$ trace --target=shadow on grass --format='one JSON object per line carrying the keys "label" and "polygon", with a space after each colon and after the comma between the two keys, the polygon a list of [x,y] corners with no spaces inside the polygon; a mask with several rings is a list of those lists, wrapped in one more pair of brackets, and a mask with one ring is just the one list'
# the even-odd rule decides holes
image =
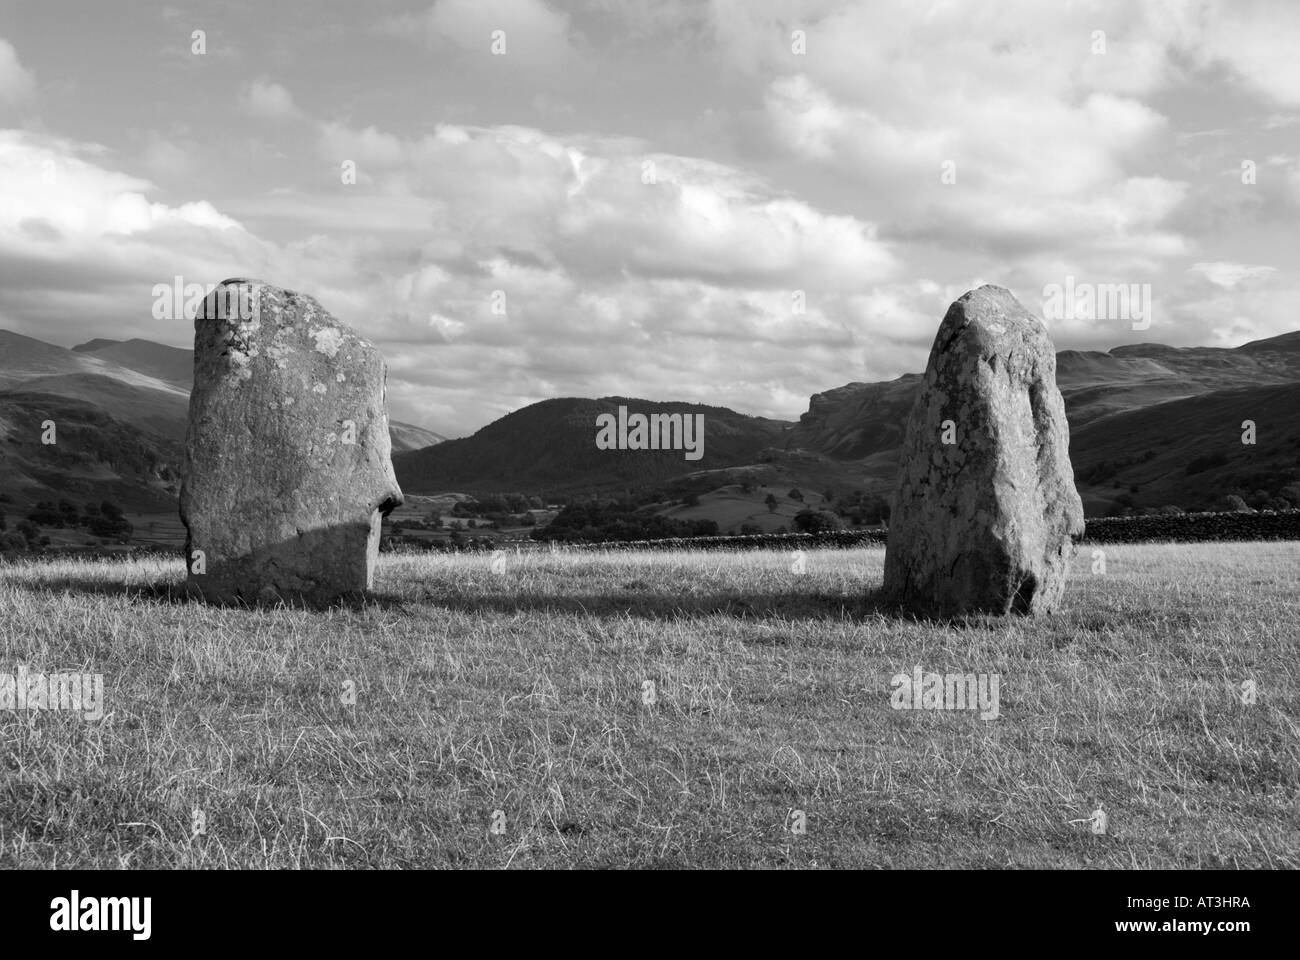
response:
{"label": "shadow on grass", "polygon": [[410,605],[410,599],[388,594],[374,593],[344,597],[326,605],[298,598],[292,598],[262,603],[253,603],[205,598],[192,592],[184,580],[160,580],[146,583],[117,581],[98,578],[70,576],[57,576],[35,581],[17,581],[12,585],[33,593],[65,593],[98,596],[122,597],[133,603],[172,605],[190,604],[218,609],[269,610],[283,608],[320,612],[335,609],[361,610],[367,607],[406,610]]}
{"label": "shadow on grass", "polygon": [[116,581],[99,578],[72,576],[53,576],[37,580],[13,580],[13,586],[33,593],[71,593],[98,596],[121,596],[139,602],[172,603],[188,603],[193,599],[187,595],[184,582],[175,580],[162,580],[145,583]]}
{"label": "shadow on grass", "polygon": [[421,596],[407,601],[468,613],[539,613],[606,618],[628,617],[652,620],[690,619],[717,616],[746,620],[863,620],[881,618],[899,622],[956,628],[975,627],[1018,619],[979,615],[967,617],[927,617],[886,600],[878,588],[855,595],[825,592],[717,593],[679,596],[628,591],[621,594],[605,593],[584,595],[469,593],[459,590],[443,592],[427,588]]}
{"label": "shadow on grass", "polygon": [[959,629],[1017,622],[1018,616],[977,615],[953,617],[929,617],[885,600],[879,588],[856,595],[826,592],[718,593],[676,596],[628,590],[621,593],[583,594],[520,593],[516,594],[466,592],[463,587],[441,590],[426,587],[421,596],[376,592],[340,598],[326,604],[297,599],[260,603],[214,601],[193,595],[183,580],[161,580],[145,583],[72,576],[57,576],[37,581],[18,581],[13,585],[34,593],[61,593],[121,597],[135,604],[191,604],[218,609],[270,610],[283,608],[322,613],[332,610],[361,611],[371,607],[411,614],[425,605],[472,614],[510,614],[529,613],[606,618],[636,618],[650,620],[675,620],[719,616],[745,620],[852,620],[883,619],[928,626]]}

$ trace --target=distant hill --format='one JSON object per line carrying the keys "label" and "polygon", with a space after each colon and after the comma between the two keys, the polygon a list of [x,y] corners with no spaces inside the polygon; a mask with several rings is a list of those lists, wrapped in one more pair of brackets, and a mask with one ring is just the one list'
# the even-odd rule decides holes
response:
{"label": "distant hill", "polygon": [[[0,330],[0,388],[10,387],[38,377],[74,374],[97,374],[146,389],[176,390],[175,386],[154,376],[122,365],[110,359],[90,353],[79,353],[5,330]],[[189,390],[188,379],[183,389]]]}
{"label": "distant hill", "polygon": [[908,417],[923,378],[918,374],[908,374],[891,381],[875,383],[853,383],[811,396],[808,410],[783,441],[786,449],[805,449],[815,451],[838,460],[859,460],[880,452],[901,446]]}
{"label": "distant hill", "polygon": [[[791,426],[786,422],[752,417],[724,408],[677,402],[608,397],[599,399],[563,398],[541,401],[507,415],[467,437],[394,456],[394,468],[403,490],[415,493],[436,492],[463,487],[482,492],[536,491],[555,493],[620,489],[648,484],[689,473],[752,463]],[[604,413],[616,414],[620,404],[632,413],[702,414],[706,420],[703,459],[687,461],[682,450],[603,450],[596,448],[597,416]]]}
{"label": "distant hill", "polygon": [[36,377],[0,392],[0,396],[39,393],[79,400],[97,407],[122,422],[171,440],[184,441],[188,415],[188,392],[174,387],[166,389],[135,386],[102,374],[80,373]]}
{"label": "distant hill", "polygon": [[[1127,494],[1135,505],[1213,509],[1228,494],[1238,490],[1247,495],[1260,491],[1270,494],[1300,477],[1300,382],[1288,384],[1246,387],[1217,391],[1115,414],[1071,430],[1071,459],[1087,515],[1102,514],[1117,498]],[[1249,420],[1256,424],[1256,443],[1242,444],[1243,422]]]}
{"label": "distant hill", "polygon": [[192,383],[193,373],[193,351],[164,345],[141,339],[122,341],[98,339],[72,347],[73,352],[94,356],[164,381],[182,386],[188,391]]}
{"label": "distant hill", "polygon": [[[1300,331],[1234,348],[1179,348],[1156,344],[1127,345],[1110,351],[1063,351],[1057,354],[1058,378],[1071,428],[1071,456],[1088,515],[1104,514],[1116,506],[1216,506],[1228,492],[1275,492],[1291,471],[1300,479],[1300,459],[1288,445],[1296,404],[1293,389],[1300,381]],[[656,488],[707,492],[749,481],[764,489],[728,498],[751,510],[751,500],[792,486],[813,490],[892,492],[903,433],[921,381],[920,374],[908,374],[884,383],[852,383],[811,396],[808,410],[794,426],[726,411],[724,418],[706,417],[706,462],[694,465],[660,452],[611,453],[595,449],[595,415],[632,400],[549,400],[512,413],[465,439],[393,458],[400,482],[414,492],[433,493],[443,490],[592,492]],[[1233,463],[1188,475],[1187,466],[1221,445],[1224,437],[1237,445],[1224,453]],[[1239,423],[1252,418],[1262,425],[1258,445],[1242,449]],[[1270,420],[1267,442],[1260,417]]]}
{"label": "distant hill", "polygon": [[[181,442],[161,437],[115,418],[94,404],[53,394],[10,390],[0,394],[0,488],[9,498],[5,511],[20,518],[37,500],[67,498],[79,503],[109,500],[133,512],[174,512],[179,478],[176,470],[182,455]],[[43,423],[53,420],[55,444],[42,444]]]}
{"label": "distant hill", "polygon": [[[14,517],[23,517],[37,501],[67,499],[77,504],[110,500],[147,524],[136,535],[161,545],[181,537],[176,501],[193,371],[193,352],[144,340],[91,340],[70,350],[0,329],[0,492],[10,499],[0,507]],[[441,442],[445,438],[412,424],[389,422],[394,451],[411,450]],[[55,421],[57,442],[51,446],[40,443],[42,422]]]}
{"label": "distant hill", "polygon": [[422,448],[446,441],[446,437],[420,427],[406,423],[389,419],[389,427],[393,453],[405,452]]}
{"label": "distant hill", "polygon": [[[125,341],[97,338],[68,349],[0,329],[0,391],[41,392],[93,404],[119,420],[168,439],[184,439],[193,374],[193,351],[137,338]],[[395,451],[416,449],[446,440],[440,435],[411,424],[391,421],[390,434]]]}
{"label": "distant hill", "polygon": [[[390,421],[394,466],[404,491],[412,494],[518,492],[563,495],[657,490],[670,497],[699,494],[700,506],[664,505],[691,518],[717,519],[724,528],[746,522],[765,528],[786,521],[798,502],[787,495],[797,486],[809,501],[859,490],[878,495],[892,492],[902,436],[921,378],[912,373],[884,383],[852,383],[813,395],[798,423],[754,417],[722,407],[618,397],[549,399],[506,415],[470,436],[452,441],[412,424]],[[1063,351],[1057,354],[1058,378],[1071,428],[1071,457],[1086,513],[1095,517],[1120,507],[1214,506],[1229,492],[1261,499],[1300,479],[1300,331],[1225,349],[1138,344],[1101,351]],[[192,352],[139,340],[92,340],[71,350],[0,330],[0,489],[20,504],[64,495],[104,496],[144,512],[172,514],[192,369]],[[704,414],[704,458],[689,462],[682,451],[599,450],[595,445],[597,414],[616,413],[621,404],[634,413]],[[39,445],[39,424],[46,418],[58,422],[58,449]],[[1240,443],[1242,420],[1256,421],[1259,441],[1251,447]],[[764,502],[770,492],[780,505],[770,514]]]}

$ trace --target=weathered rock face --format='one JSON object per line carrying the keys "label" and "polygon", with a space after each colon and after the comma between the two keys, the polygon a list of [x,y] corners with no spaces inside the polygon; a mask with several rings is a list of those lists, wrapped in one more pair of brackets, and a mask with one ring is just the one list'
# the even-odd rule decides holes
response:
{"label": "weathered rock face", "polygon": [[376,348],[330,316],[313,298],[258,281],[226,280],[206,300],[195,318],[195,364],[180,500],[181,519],[187,530],[188,589],[195,594],[217,602],[330,601],[372,588],[381,518],[403,499],[392,469],[386,404],[386,365]]}
{"label": "weathered rock face", "polygon": [[909,417],[890,525],[884,573],[884,598],[922,613],[943,616],[971,613],[1041,613],[1053,610],[1061,597],[1075,538],[1083,534],[1083,513],[1068,454],[1068,426],[1055,377],[1055,356],[1044,325],[1003,288],[985,285],[962,296],[947,311],[932,347],[921,391]]}

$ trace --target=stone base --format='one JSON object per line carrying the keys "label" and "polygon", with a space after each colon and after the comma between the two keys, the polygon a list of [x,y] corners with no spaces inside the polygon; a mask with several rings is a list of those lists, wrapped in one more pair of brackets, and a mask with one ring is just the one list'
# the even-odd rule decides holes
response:
{"label": "stone base", "polygon": [[256,547],[243,556],[205,556],[206,573],[188,573],[185,590],[190,596],[214,603],[254,606],[284,603],[322,606],[344,600],[361,598],[373,587],[374,571],[377,560],[382,514],[375,510],[370,524],[356,523],[306,531],[284,540]]}

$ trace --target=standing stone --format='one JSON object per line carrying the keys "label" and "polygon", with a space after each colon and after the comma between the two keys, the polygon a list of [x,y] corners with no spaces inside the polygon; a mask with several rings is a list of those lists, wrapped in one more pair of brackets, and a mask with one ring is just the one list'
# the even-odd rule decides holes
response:
{"label": "standing stone", "polygon": [[943,616],[971,613],[1045,613],[1055,608],[1061,597],[1075,538],[1083,533],[1083,513],[1068,454],[1068,430],[1063,401],[1055,382],[1055,354],[1043,324],[1002,287],[986,285],[965,294],[950,306],[934,341],[921,389],[908,420],[889,532],[884,574],[883,598],[920,613]]}
{"label": "standing stone", "polygon": [[382,517],[403,501],[392,468],[386,401],[386,366],[378,350],[327,313],[313,298],[256,280],[225,280],[206,299],[195,316],[195,367],[180,498],[181,519],[187,530],[188,591],[216,602],[252,603],[294,599],[319,605],[372,588]]}

